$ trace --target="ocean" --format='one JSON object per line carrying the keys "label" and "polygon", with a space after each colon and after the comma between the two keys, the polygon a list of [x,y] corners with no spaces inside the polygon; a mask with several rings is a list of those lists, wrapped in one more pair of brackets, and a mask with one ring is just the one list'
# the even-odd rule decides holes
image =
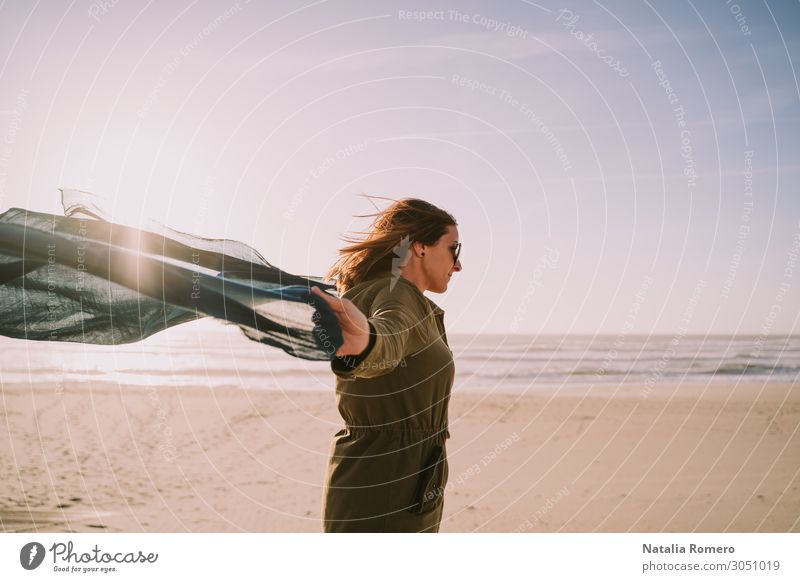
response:
{"label": "ocean", "polygon": [[[544,387],[585,385],[634,384],[646,386],[678,382],[767,382],[796,383],[800,378],[800,336],[731,336],[629,335],[625,336],[456,334],[447,334],[456,364],[455,390],[521,392]],[[331,390],[335,381],[327,363],[302,360],[246,339],[236,327],[209,320],[178,326],[138,343],[116,346],[100,346],[54,342],[37,342],[0,338],[0,380],[3,384],[57,385],[67,382],[92,380],[138,386],[181,386],[270,390]]]}

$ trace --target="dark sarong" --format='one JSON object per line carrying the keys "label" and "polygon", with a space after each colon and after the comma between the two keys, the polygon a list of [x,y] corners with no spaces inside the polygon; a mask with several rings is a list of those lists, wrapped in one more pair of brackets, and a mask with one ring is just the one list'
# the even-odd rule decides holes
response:
{"label": "dark sarong", "polygon": [[97,344],[119,344],[136,342],[172,326],[209,316],[238,325],[248,338],[283,350],[290,355],[309,360],[331,360],[342,343],[341,329],[328,305],[310,291],[313,285],[327,291],[335,289],[318,277],[291,275],[270,264],[255,249],[241,242],[224,239],[209,239],[175,231],[150,220],[147,230],[110,222],[93,194],[74,190],[61,190],[65,217],[12,207],[0,216],[0,335],[31,340],[64,341]]}

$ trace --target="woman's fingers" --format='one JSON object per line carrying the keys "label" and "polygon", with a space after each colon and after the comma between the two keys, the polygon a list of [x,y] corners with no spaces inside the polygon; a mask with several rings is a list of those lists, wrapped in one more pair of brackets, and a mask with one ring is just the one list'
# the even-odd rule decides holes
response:
{"label": "woman's fingers", "polygon": [[315,286],[313,286],[311,290],[313,292],[317,295],[322,297],[326,299],[326,301],[332,297],[323,292],[319,287]]}
{"label": "woman's fingers", "polygon": [[329,295],[317,287],[312,287],[312,292],[323,298],[330,307],[342,328],[346,331],[349,327],[349,319],[346,315],[346,310],[342,299],[335,297]]}
{"label": "woman's fingers", "polygon": [[366,316],[348,300],[330,296],[317,287],[312,287],[312,292],[319,296],[324,298],[336,316],[342,330],[344,343],[337,352],[337,356],[359,354],[367,347],[369,339],[369,326]]}
{"label": "woman's fingers", "polygon": [[343,323],[341,315],[343,314],[343,310],[341,306],[341,301],[334,297],[329,295],[314,285],[310,291],[319,297],[323,298],[330,307],[339,323],[342,328],[343,338],[343,343],[337,351],[336,355],[341,357],[343,350],[346,350],[348,342],[348,333],[346,327]]}
{"label": "woman's fingers", "polygon": [[322,297],[335,312],[340,313],[343,311],[341,303],[341,299],[331,296],[326,293],[319,288],[315,286],[311,289],[317,296]]}

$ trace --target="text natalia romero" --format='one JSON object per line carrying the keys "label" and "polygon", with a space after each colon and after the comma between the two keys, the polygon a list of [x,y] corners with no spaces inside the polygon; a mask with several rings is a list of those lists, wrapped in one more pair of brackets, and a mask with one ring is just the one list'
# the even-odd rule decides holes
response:
{"label": "text natalia romero", "polygon": [[[653,545],[644,543],[643,546],[643,553],[687,553],[686,547],[677,544],[663,545]],[[689,548],[688,553],[734,553],[735,549],[731,546],[699,546],[695,544],[689,544]]]}

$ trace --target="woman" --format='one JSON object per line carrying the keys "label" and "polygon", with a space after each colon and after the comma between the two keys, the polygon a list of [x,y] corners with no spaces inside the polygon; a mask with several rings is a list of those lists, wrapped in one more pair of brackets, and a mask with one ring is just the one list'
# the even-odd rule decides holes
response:
{"label": "woman", "polygon": [[461,270],[457,223],[450,214],[420,199],[401,199],[379,214],[365,240],[351,240],[325,278],[335,277],[341,300],[313,287],[313,292],[326,300],[339,320],[344,341],[330,364],[336,376],[337,407],[346,424],[332,443],[324,500],[324,531],[329,532],[438,532],[442,514],[444,490],[448,474],[445,441],[449,436],[447,409],[454,376],[454,366],[444,327],[444,311],[424,295],[425,290],[444,294],[453,273]]}

